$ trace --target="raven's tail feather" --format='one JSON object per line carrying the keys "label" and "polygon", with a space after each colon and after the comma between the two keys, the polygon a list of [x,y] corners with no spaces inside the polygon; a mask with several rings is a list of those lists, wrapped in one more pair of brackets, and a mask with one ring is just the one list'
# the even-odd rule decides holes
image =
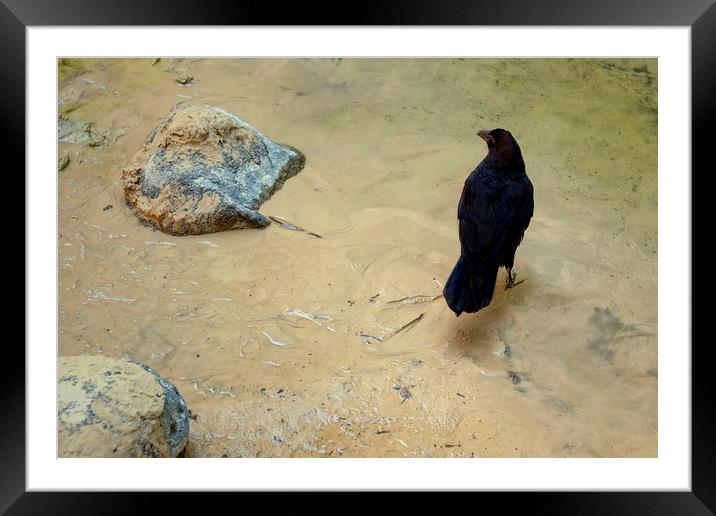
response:
{"label": "raven's tail feather", "polygon": [[450,276],[443,290],[444,297],[449,307],[458,317],[462,312],[471,313],[476,312],[490,304],[494,291],[497,274],[497,268],[485,269],[469,265],[461,255]]}

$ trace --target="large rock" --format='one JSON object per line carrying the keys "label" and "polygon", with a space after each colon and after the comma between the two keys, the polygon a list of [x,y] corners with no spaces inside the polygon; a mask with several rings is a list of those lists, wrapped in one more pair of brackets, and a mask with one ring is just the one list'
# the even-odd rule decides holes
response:
{"label": "large rock", "polygon": [[183,449],[187,440],[189,428],[188,410],[183,399],[175,387],[148,366],[125,360],[119,360],[101,356],[60,357],[59,365],[58,406],[59,457],[176,457]]}
{"label": "large rock", "polygon": [[150,135],[131,163],[123,172],[125,198],[141,220],[165,232],[176,235],[210,233],[229,229],[267,226],[271,221],[256,210],[289,178],[303,169],[305,158],[301,152],[291,147],[274,143],[256,129],[233,114],[213,106],[185,104],[175,108]]}

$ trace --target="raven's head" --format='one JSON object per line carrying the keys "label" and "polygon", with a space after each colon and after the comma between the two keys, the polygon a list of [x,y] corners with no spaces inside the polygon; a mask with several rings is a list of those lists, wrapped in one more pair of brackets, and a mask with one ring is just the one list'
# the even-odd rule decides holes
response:
{"label": "raven's head", "polygon": [[481,130],[477,133],[488,145],[489,156],[505,165],[520,166],[524,168],[520,147],[510,132],[504,129],[499,128],[489,131],[485,130]]}

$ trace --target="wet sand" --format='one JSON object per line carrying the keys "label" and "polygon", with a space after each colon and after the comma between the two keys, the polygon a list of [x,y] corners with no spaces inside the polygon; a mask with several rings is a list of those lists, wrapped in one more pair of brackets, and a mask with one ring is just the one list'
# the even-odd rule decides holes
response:
{"label": "wet sand", "polygon": [[[193,413],[187,457],[653,457],[657,454],[657,193],[656,60],[524,60],[412,59],[216,60],[204,59],[74,60],[60,67],[59,111],[69,122],[93,123],[98,146],[59,141],[59,156],[69,155],[69,164],[59,172],[59,353],[128,356],[151,366],[177,386]],[[121,171],[162,117],[178,102],[206,102],[234,112],[275,141],[299,148],[307,157],[306,167],[259,209],[322,235],[318,238],[276,226],[177,238],[141,225],[123,200]],[[491,306],[476,314],[453,315],[439,296],[459,254],[456,209],[464,179],[487,153],[477,129],[508,128],[519,141],[535,191],[535,215],[515,258],[520,286],[505,292],[502,269]],[[195,79],[184,86],[175,79],[182,72]]]}

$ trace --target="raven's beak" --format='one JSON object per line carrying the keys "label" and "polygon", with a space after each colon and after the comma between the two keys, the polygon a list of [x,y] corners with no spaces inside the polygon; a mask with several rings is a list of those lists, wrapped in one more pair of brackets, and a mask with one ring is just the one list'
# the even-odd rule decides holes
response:
{"label": "raven's beak", "polygon": [[488,141],[489,131],[487,130],[479,130],[477,133],[481,138],[487,142]]}

